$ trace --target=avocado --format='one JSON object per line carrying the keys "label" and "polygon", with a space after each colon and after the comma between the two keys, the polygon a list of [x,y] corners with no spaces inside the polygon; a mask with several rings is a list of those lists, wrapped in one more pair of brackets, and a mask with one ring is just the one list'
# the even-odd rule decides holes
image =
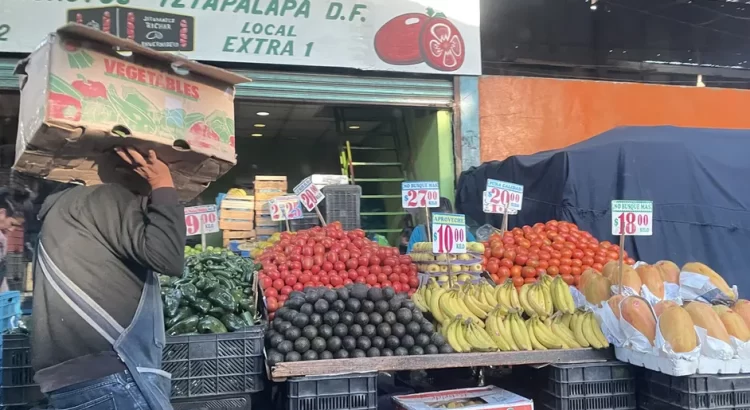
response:
{"label": "avocado", "polygon": [[349,335],[354,337],[358,337],[362,335],[363,331],[363,329],[361,325],[357,324],[354,324],[349,327],[348,332]]}
{"label": "avocado", "polygon": [[344,349],[348,351],[353,351],[356,347],[356,338],[352,336],[346,336],[342,338],[342,349]]}
{"label": "avocado", "polygon": [[422,355],[424,354],[424,350],[422,347],[414,345],[409,351],[410,355]]}
{"label": "avocado", "polygon": [[276,348],[280,343],[284,341],[284,337],[281,335],[277,333],[275,333],[269,341],[269,346],[270,344],[271,348]]}
{"label": "avocado", "polygon": [[323,352],[326,348],[326,341],[321,337],[316,337],[311,340],[310,344],[310,348],[314,351],[318,353],[319,353]]}
{"label": "avocado", "polygon": [[334,354],[334,358],[339,359],[344,359],[349,357],[349,352],[346,350],[342,350],[344,349],[340,350]]}
{"label": "avocado", "polygon": [[453,349],[450,345],[446,343],[438,348],[441,354],[447,354],[454,353],[454,351]]}
{"label": "avocado", "polygon": [[334,301],[338,300],[338,296],[336,292],[336,291],[329,289],[322,293],[322,298],[328,302],[329,304],[334,302]]}
{"label": "avocado", "polygon": [[324,299],[320,299],[315,302],[314,307],[315,312],[322,314],[323,314],[329,311],[329,303]]}
{"label": "avocado", "polygon": [[401,339],[401,343],[400,343],[402,347],[409,348],[413,347],[415,342],[413,337],[410,335],[404,335]]}
{"label": "avocado", "polygon": [[338,323],[339,319],[339,314],[333,311],[329,311],[324,314],[323,319],[324,323],[330,325],[330,326],[334,326]]}
{"label": "avocado", "polygon": [[340,300],[346,302],[349,298],[349,289],[345,287],[343,287],[335,290],[337,294],[338,300]]}
{"label": "avocado", "polygon": [[353,298],[349,298],[345,303],[346,303],[346,310],[350,312],[355,313],[359,312],[361,308],[361,302],[358,300]]}
{"label": "avocado", "polygon": [[290,298],[285,302],[283,308],[287,308],[293,310],[298,310],[302,307],[301,306],[305,304],[305,300],[304,297],[293,297],[290,293]]}
{"label": "avocado", "polygon": [[427,334],[431,334],[434,333],[435,329],[434,325],[430,322],[425,320],[421,322],[421,331]]}
{"label": "avocado", "polygon": [[[268,344],[274,335],[278,335],[279,333],[272,327],[266,332],[265,336],[265,340]],[[272,325],[274,325],[272,321]]]}
{"label": "avocado", "polygon": [[314,313],[314,309],[312,304],[310,303],[305,303],[299,308],[299,312],[307,315],[311,315]]}
{"label": "avocado", "polygon": [[296,314],[296,315],[292,321],[292,323],[295,327],[300,328],[300,329],[305,327],[309,322],[309,318],[307,315],[300,313]]}
{"label": "avocado", "polygon": [[368,299],[373,302],[377,302],[383,299],[382,292],[380,288],[375,287],[371,287],[368,291],[367,296]]}
{"label": "avocado", "polygon": [[275,330],[282,334],[286,332],[286,330],[287,330],[293,326],[290,322],[286,321],[282,321],[279,325],[276,326]]}
{"label": "avocado", "polygon": [[389,357],[394,355],[394,351],[388,348],[383,348],[385,349],[381,349],[381,356],[385,357]]}
{"label": "avocado", "polygon": [[287,353],[284,361],[289,362],[296,362],[301,360],[302,359],[301,354],[295,351],[290,351],[292,352]]}
{"label": "avocado", "polygon": [[313,350],[307,350],[302,356],[302,360],[306,361],[317,360],[318,358],[318,354]]}
{"label": "avocado", "polygon": [[404,308],[400,308],[396,313],[397,318],[398,322],[399,322],[405,325],[411,322],[413,317],[412,312],[410,309]]}
{"label": "avocado", "polygon": [[305,296],[306,295],[302,292],[298,291],[292,291],[289,295],[289,300],[293,299],[294,298],[300,298],[304,300]]}
{"label": "avocado", "polygon": [[414,337],[415,343],[416,345],[424,348],[425,347],[430,344],[430,337],[427,335],[423,333],[419,333]]}
{"label": "avocado", "polygon": [[377,326],[377,335],[383,338],[386,338],[391,335],[391,326],[387,323],[382,323]]}
{"label": "avocado", "polygon": [[267,361],[270,366],[272,366],[276,365],[276,364],[284,361],[284,355],[277,351],[273,349],[272,349],[267,352]]}
{"label": "avocado", "polygon": [[316,327],[320,327],[323,322],[322,321],[322,317],[321,315],[317,313],[312,313],[314,314],[309,315],[309,324]]}
{"label": "avocado", "polygon": [[280,353],[284,354],[288,353],[292,351],[294,347],[292,341],[285,340],[280,343],[277,347],[277,349]]}
{"label": "avocado", "polygon": [[318,335],[323,338],[326,339],[330,338],[333,334],[333,329],[330,325],[324,324],[318,328]]}
{"label": "avocado", "polygon": [[385,300],[380,300],[376,302],[375,303],[375,311],[381,314],[381,315],[384,314],[389,311],[389,305],[387,301]]}
{"label": "avocado", "polygon": [[383,318],[381,314],[377,312],[373,312],[369,314],[369,323],[375,326],[379,325],[383,322]]}
{"label": "avocado", "polygon": [[340,323],[347,325],[345,326],[349,326],[354,323],[354,314],[351,312],[346,311],[341,313],[340,314]]}
{"label": "avocado", "polygon": [[441,334],[437,333],[433,333],[431,336],[431,344],[433,344],[439,348],[445,345],[446,345],[446,343],[445,339]]}
{"label": "avocado", "polygon": [[301,354],[304,353],[310,349],[310,343],[308,339],[299,337],[294,343],[294,349]]}
{"label": "avocado", "polygon": [[364,300],[360,303],[362,303],[361,308],[362,312],[364,312],[368,314],[374,311],[375,307],[375,303],[369,300]]}
{"label": "avocado", "polygon": [[318,291],[314,288],[306,288],[305,291],[305,298],[306,302],[310,304],[314,304],[316,301],[320,299],[320,295]]}
{"label": "avocado", "polygon": [[309,326],[305,326],[302,330],[302,336],[308,339],[309,340],[311,340],[318,336],[318,329],[311,325],[307,325]]}
{"label": "avocado", "polygon": [[374,336],[376,337],[371,338],[371,342],[372,346],[379,349],[383,349],[385,346],[385,340],[384,338],[379,336]]}
{"label": "avocado", "polygon": [[402,303],[401,304],[401,299],[395,297],[391,299],[390,299],[388,303],[389,303],[389,311],[394,312],[398,311],[401,307]]}
{"label": "avocado", "polygon": [[406,325],[406,328],[407,334],[411,335],[415,337],[421,332],[421,326],[416,322],[411,322]]}
{"label": "avocado", "polygon": [[368,324],[363,327],[363,336],[365,336],[369,338],[375,337],[377,333],[376,327],[372,324]]}
{"label": "avocado", "polygon": [[330,304],[330,308],[338,313],[341,313],[345,311],[346,307],[345,302],[341,300],[335,300]]}
{"label": "avocado", "polygon": [[390,336],[386,338],[385,343],[386,341],[386,346],[391,349],[394,349],[400,346],[400,340],[398,337],[394,336]]}
{"label": "avocado", "polygon": [[350,292],[350,297],[357,298],[355,299],[363,300],[367,298],[368,287],[365,285],[360,283],[356,283],[352,288]]}
{"label": "avocado", "polygon": [[438,354],[439,352],[439,348],[432,344],[428,344],[424,349],[425,354],[430,354],[428,355],[434,354]]}
{"label": "avocado", "polygon": [[333,336],[327,341],[326,348],[331,351],[337,351],[341,349],[342,345],[342,340],[341,338],[337,336]]}
{"label": "avocado", "polygon": [[394,289],[391,287],[389,286],[382,289],[382,295],[384,299],[389,300],[394,297],[396,293]]}
{"label": "avocado", "polygon": [[413,309],[412,312],[412,320],[421,324],[422,320],[424,319],[424,315],[423,314],[419,309]]}
{"label": "avocado", "polygon": [[322,360],[328,360],[333,359],[334,356],[333,355],[331,352],[326,350],[319,354],[319,359]]}
{"label": "avocado", "polygon": [[355,323],[360,325],[363,326],[368,324],[369,322],[369,315],[364,312],[360,312],[355,315],[354,319]]}
{"label": "avocado", "polygon": [[397,356],[404,356],[408,355],[408,349],[407,349],[403,347],[399,347],[395,349],[394,350],[394,355]]}
{"label": "avocado", "polygon": [[402,308],[405,308],[410,310],[414,310],[416,306],[413,301],[407,299],[402,301]]}
{"label": "avocado", "polygon": [[[279,325],[285,321],[285,320],[277,315],[274,318],[271,322],[272,331],[276,331],[276,329]],[[265,335],[268,336],[268,335],[269,334]]]}
{"label": "avocado", "polygon": [[333,330],[333,334],[334,336],[343,337],[347,335],[349,331],[348,327],[342,323],[339,323],[334,326]]}
{"label": "avocado", "polygon": [[281,307],[275,312],[275,317],[279,317],[284,315],[288,312],[293,310],[294,309],[289,309],[286,305]]}
{"label": "avocado", "polygon": [[403,337],[406,333],[406,328],[403,324],[399,323],[396,323],[391,326],[392,334],[397,337]]}
{"label": "avocado", "polygon": [[288,310],[282,314],[276,314],[280,317],[287,321],[292,322],[300,312],[299,312],[292,310]]}
{"label": "avocado", "polygon": [[362,350],[358,349],[356,349],[352,352],[351,357],[354,358],[362,358],[366,357],[366,353]]}
{"label": "avocado", "polygon": [[375,347],[372,347],[366,351],[367,358],[368,357],[379,357],[381,354],[380,349],[379,349]]}
{"label": "avocado", "polygon": [[384,322],[390,325],[392,325],[397,322],[396,314],[391,311],[389,311],[383,314],[383,316]]}
{"label": "avocado", "polygon": [[295,327],[290,327],[284,334],[285,339],[291,341],[295,341],[299,338],[301,337],[301,331],[299,328]]}

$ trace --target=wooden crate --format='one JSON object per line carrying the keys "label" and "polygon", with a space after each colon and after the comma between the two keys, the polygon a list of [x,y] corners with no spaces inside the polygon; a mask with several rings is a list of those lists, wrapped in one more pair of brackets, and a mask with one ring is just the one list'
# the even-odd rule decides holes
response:
{"label": "wooden crate", "polygon": [[238,231],[252,231],[255,227],[253,220],[246,221],[240,220],[230,220],[221,218],[219,222],[219,227],[221,230]]}
{"label": "wooden crate", "polygon": [[256,215],[255,220],[255,225],[259,227],[278,227],[278,226],[281,221],[273,221],[270,215],[265,216],[261,215]]}
{"label": "wooden crate", "polygon": [[256,235],[261,236],[271,235],[275,233],[280,232],[280,229],[277,227],[257,227],[255,230]]}
{"label": "wooden crate", "polygon": [[286,176],[256,176],[254,182],[254,188],[256,192],[261,191],[268,189],[272,189],[279,190],[286,192],[288,188]]}
{"label": "wooden crate", "polygon": [[220,206],[219,219],[219,228],[223,230],[236,231],[252,231],[254,227],[255,206],[254,197],[229,197],[222,200]]}
{"label": "wooden crate", "polygon": [[286,189],[282,190],[278,189],[265,189],[260,191],[256,190],[255,194],[256,208],[265,205],[267,206],[267,202],[270,200],[280,196],[286,195]]}

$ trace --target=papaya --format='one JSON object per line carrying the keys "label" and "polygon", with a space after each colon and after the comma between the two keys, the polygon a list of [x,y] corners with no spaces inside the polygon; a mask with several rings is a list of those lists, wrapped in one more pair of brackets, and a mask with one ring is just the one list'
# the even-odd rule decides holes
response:
{"label": "papaya", "polygon": [[607,302],[615,317],[619,319],[621,318],[620,308],[620,304],[624,297],[623,295],[613,295]]}
{"label": "papaya", "polygon": [[670,307],[679,306],[676,302],[669,300],[662,300],[654,305],[654,312],[657,318],[661,316],[662,313]]}
{"label": "papaya", "polygon": [[734,300],[736,296],[723,278],[716,272],[705,264],[698,262],[689,262],[682,267],[682,271],[690,272],[702,275],[708,277],[711,283],[729,298]]}
{"label": "papaya", "polygon": [[585,287],[588,280],[590,278],[593,276],[601,276],[597,271],[591,268],[587,268],[587,269],[583,271],[580,277],[578,284],[578,289],[582,292]]}
{"label": "papaya", "polygon": [[731,335],[744,342],[750,341],[750,330],[741,316],[730,309],[728,309],[718,315],[730,336]]}
{"label": "papaya", "polygon": [[[640,292],[642,282],[638,274],[635,269],[628,265],[623,265],[622,282],[622,286],[631,288],[636,292]],[[618,273],[614,273],[611,279],[612,285],[619,285],[618,277],[619,275]]]}
{"label": "papaya", "polygon": [[690,315],[685,309],[675,304],[675,305],[667,308],[662,313],[659,322],[659,328],[664,338],[671,346],[675,352],[689,352],[696,348],[698,343],[697,335],[694,329],[694,324]]}
{"label": "papaya", "polygon": [[731,310],[728,306],[722,305],[712,305],[712,309],[719,315],[720,315],[725,312]]}
{"label": "papaya", "polygon": [[604,276],[610,279],[611,280],[617,276],[615,276],[617,273],[619,264],[617,260],[610,260],[603,266],[602,271],[602,276]]}
{"label": "papaya", "polygon": [[599,305],[600,303],[609,299],[611,292],[611,283],[609,279],[597,274],[593,274],[586,279],[585,286],[582,292],[588,302],[595,305]]}
{"label": "papaya", "polygon": [[734,305],[732,309],[738,314],[742,317],[746,324],[750,327],[750,301],[743,299],[739,299]]}
{"label": "papaya", "polygon": [[643,298],[635,296],[628,296],[622,300],[620,307],[622,319],[626,321],[645,336],[653,346],[654,344],[656,329],[656,319],[649,305]]}
{"label": "papaya", "polygon": [[708,336],[721,340],[727,343],[730,341],[728,332],[725,326],[715,311],[711,307],[711,306],[705,303],[693,301],[687,304],[684,308],[690,315],[695,325],[700,327],[706,329]]}
{"label": "papaya", "polygon": [[651,265],[642,264],[636,270],[643,285],[645,285],[653,295],[660,299],[663,299],[665,294],[664,283],[659,269]]}
{"label": "papaya", "polygon": [[673,261],[663,260],[653,264],[660,272],[663,281],[670,283],[679,284],[680,269]]}

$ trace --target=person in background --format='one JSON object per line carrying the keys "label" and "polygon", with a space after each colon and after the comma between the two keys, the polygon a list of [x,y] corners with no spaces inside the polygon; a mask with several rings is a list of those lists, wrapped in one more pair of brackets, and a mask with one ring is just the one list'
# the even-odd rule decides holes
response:
{"label": "person in background", "polygon": [[[427,237],[427,232],[424,224],[420,224],[415,227],[412,232],[409,241],[407,248],[407,253],[411,253],[414,244],[420,242],[431,242],[431,238]],[[441,197],[439,207],[430,209],[431,214],[434,213],[454,213],[451,201],[445,197]],[[466,230],[467,236],[467,242],[475,241],[475,236],[469,231],[468,226]]]}
{"label": "person in background", "polygon": [[31,353],[34,378],[54,409],[69,409],[172,410],[170,402],[170,375],[161,369],[162,351],[165,341],[162,303],[156,272],[178,278],[183,272],[186,229],[183,210],[168,167],[151,150],[145,157],[133,148],[118,148],[97,163],[102,185],[76,186],[51,195],[44,201],[38,216],[42,221],[34,262],[35,284],[33,302],[34,319],[31,334]]}
{"label": "person in background", "polygon": [[0,191],[0,292],[5,292],[9,290],[6,275],[7,271],[6,256],[7,256],[8,242],[7,234],[18,228],[20,224],[19,220],[10,216],[15,214],[15,207],[13,203],[16,196],[12,191],[3,187]]}

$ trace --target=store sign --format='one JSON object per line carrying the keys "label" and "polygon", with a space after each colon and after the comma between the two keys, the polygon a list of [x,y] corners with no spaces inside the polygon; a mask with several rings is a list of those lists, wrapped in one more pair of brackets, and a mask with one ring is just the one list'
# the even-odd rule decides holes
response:
{"label": "store sign", "polygon": [[303,215],[301,204],[299,200],[296,196],[280,196],[269,201],[270,205],[271,217],[272,221],[277,221],[301,219]]}
{"label": "store sign", "polygon": [[191,236],[212,233],[219,232],[219,229],[216,205],[207,205],[201,206],[188,207],[184,209],[185,222],[186,228],[186,235]]}
{"label": "store sign", "polygon": [[612,235],[641,236],[651,236],[653,233],[652,229],[653,217],[653,201],[639,201],[613,200],[611,203],[612,225]]}
{"label": "store sign", "polygon": [[402,182],[402,206],[405,209],[420,208],[435,208],[439,206],[440,202],[439,184],[435,181],[412,181],[408,182]]}
{"label": "store sign", "polygon": [[[499,203],[493,203],[490,201],[491,197],[487,195],[487,191],[483,191],[482,195],[483,199],[483,212],[486,213],[503,214],[506,208]],[[510,215],[515,215],[519,212],[514,209],[508,209],[507,212]]]}
{"label": "store sign", "polygon": [[432,233],[433,253],[466,253],[466,231],[465,216],[461,214],[432,213]]}
{"label": "store sign", "polygon": [[523,200],[523,186],[521,185],[493,179],[488,179],[487,182],[486,189],[484,192],[484,198],[483,202],[496,209],[495,207],[500,207],[500,213],[504,213],[504,208],[507,207],[509,211],[521,211]]}
{"label": "store sign", "polygon": [[177,52],[195,60],[240,62],[287,65],[322,66],[420,73],[449,73],[467,75],[481,75],[479,0],[343,0],[335,1],[313,0],[77,0],[55,1],[25,0],[1,0],[0,5],[0,52],[28,53],[37,47],[46,34],[69,22],[85,24],[137,42],[161,51]]}
{"label": "store sign", "polygon": [[292,190],[309,212],[313,211],[324,198],[324,194],[312,182],[311,177],[307,177]]}

